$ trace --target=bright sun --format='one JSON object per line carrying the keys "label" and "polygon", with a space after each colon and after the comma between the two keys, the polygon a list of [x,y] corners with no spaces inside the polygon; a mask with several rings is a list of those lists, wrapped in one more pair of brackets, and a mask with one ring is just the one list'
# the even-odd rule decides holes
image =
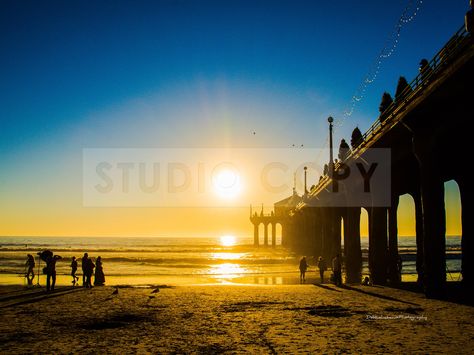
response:
{"label": "bright sun", "polygon": [[225,235],[220,237],[220,244],[223,246],[227,247],[236,245],[236,237],[231,235]]}
{"label": "bright sun", "polygon": [[237,197],[241,191],[241,180],[238,172],[232,169],[226,169],[228,168],[217,171],[213,176],[213,188],[217,195],[223,198],[229,198],[229,199]]}

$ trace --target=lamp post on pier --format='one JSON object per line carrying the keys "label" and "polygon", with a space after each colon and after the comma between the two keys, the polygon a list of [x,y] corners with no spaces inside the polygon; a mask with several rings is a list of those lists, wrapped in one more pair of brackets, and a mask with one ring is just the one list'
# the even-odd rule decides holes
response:
{"label": "lamp post on pier", "polygon": [[332,134],[333,130],[333,121],[334,121],[333,117],[329,116],[328,118],[329,126],[329,147],[330,149],[329,154],[330,156],[329,157],[330,159],[328,167],[329,167],[329,175],[331,179],[333,177],[334,169],[333,150],[333,138]]}

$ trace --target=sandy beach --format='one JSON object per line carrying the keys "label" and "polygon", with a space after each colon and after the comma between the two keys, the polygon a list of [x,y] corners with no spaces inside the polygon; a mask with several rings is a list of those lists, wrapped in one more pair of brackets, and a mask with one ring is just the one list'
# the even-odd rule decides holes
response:
{"label": "sandy beach", "polygon": [[362,353],[366,354],[387,353],[439,353],[470,354],[474,348],[474,308],[444,301],[426,299],[422,294],[388,288],[359,286],[341,289],[331,285],[306,285],[265,286],[257,285],[233,286],[194,286],[135,288],[120,288],[106,287],[97,287],[90,290],[81,288],[61,288],[48,296],[41,290],[20,290],[14,287],[3,287],[1,291],[0,352],[4,354],[37,353],[193,353],[201,354],[224,353],[246,353],[269,354],[294,353]]}

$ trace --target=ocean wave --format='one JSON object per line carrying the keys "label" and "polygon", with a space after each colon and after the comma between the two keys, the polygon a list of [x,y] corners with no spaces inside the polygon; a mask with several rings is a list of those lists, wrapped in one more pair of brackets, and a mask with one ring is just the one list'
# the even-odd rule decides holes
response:
{"label": "ocean wave", "polygon": [[[294,264],[296,259],[291,257],[279,258],[262,258],[256,257],[236,259],[232,258],[217,258],[207,257],[185,258],[171,258],[149,257],[122,257],[102,257],[102,262],[106,265],[109,263],[133,264],[150,265],[163,265],[173,267],[181,267],[181,265],[189,265],[193,266],[206,265],[214,265],[231,263],[241,265],[261,265],[284,264]],[[25,264],[24,259],[13,255],[11,256],[0,256],[0,263],[4,265],[6,264],[19,265],[23,266]],[[70,260],[69,258],[65,258],[58,261],[58,266],[66,264],[69,264]],[[79,268],[81,263],[79,259]]]}
{"label": "ocean wave", "polygon": [[253,245],[242,245],[230,247],[225,247],[218,245],[209,245],[205,247],[201,246],[189,246],[185,247],[177,245],[175,246],[171,245],[163,246],[129,247],[128,248],[122,247],[81,247],[57,247],[49,245],[34,247],[36,246],[20,247],[17,245],[13,245],[10,247],[6,247],[3,244],[0,248],[0,252],[20,252],[29,253],[35,255],[40,251],[47,250],[51,250],[55,253],[65,252],[69,253],[73,252],[81,255],[86,252],[89,253],[111,253],[115,252],[122,253],[149,253],[153,252],[166,253],[176,253],[180,254],[198,252],[242,252],[255,250]]}

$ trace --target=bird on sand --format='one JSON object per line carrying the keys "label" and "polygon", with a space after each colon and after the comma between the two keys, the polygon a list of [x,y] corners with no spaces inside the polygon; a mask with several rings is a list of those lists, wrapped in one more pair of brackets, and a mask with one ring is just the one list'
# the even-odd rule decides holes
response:
{"label": "bird on sand", "polygon": [[156,293],[160,292],[160,289],[159,288],[155,288],[151,293]]}
{"label": "bird on sand", "polygon": [[118,293],[118,288],[116,287],[112,294],[113,295],[117,295]]}

